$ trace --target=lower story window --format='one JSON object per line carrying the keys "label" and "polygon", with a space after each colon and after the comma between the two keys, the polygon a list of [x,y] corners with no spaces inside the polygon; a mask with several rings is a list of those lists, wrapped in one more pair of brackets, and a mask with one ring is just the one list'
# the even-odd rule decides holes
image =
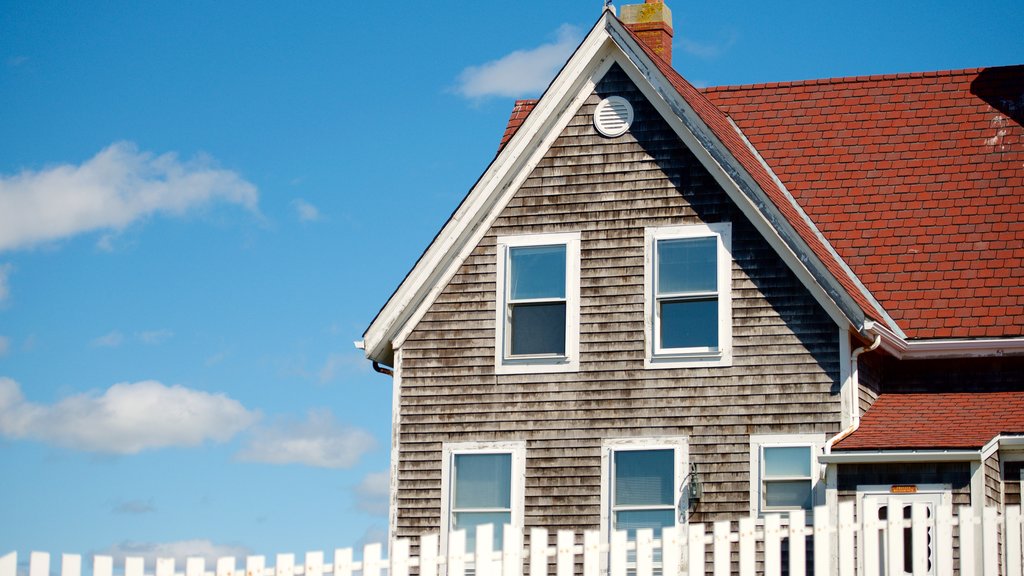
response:
{"label": "lower story window", "polygon": [[824,434],[782,434],[778,435],[754,435],[750,436],[751,450],[751,492],[750,497],[752,515],[795,510],[812,511],[813,507],[822,502],[817,457],[824,443]]}
{"label": "lower story window", "polygon": [[663,528],[680,524],[683,483],[686,474],[687,446],[685,438],[672,437],[668,438],[607,440],[604,445],[602,482],[604,519],[601,526],[610,535],[610,531],[625,531],[629,540],[634,540],[639,529],[652,529],[656,538],[660,537]]}
{"label": "lower story window", "polygon": [[444,467],[445,489],[443,495],[445,534],[461,529],[466,532],[466,549],[471,550],[475,549],[477,527],[490,524],[494,531],[494,549],[501,549],[504,538],[504,526],[509,525],[522,528],[522,443],[488,443],[447,444],[444,449]]}

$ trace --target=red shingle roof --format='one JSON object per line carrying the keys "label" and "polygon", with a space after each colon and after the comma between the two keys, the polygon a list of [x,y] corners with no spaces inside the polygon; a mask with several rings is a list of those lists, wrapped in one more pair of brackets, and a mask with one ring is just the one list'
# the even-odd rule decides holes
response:
{"label": "red shingle roof", "polygon": [[1024,433],[1024,391],[1008,392],[916,393],[883,393],[863,416],[858,430],[835,445],[835,451],[906,449],[978,449],[1000,433]]}
{"label": "red shingle roof", "polygon": [[963,338],[1024,336],[1024,66],[1009,67],[822,80],[706,89],[705,95],[732,117],[837,251],[910,338]]}
{"label": "red shingle roof", "polygon": [[[655,59],[662,71],[782,209],[786,204],[764,172],[730,135],[722,109],[729,114],[837,252],[910,338],[1024,337],[1024,66],[817,80],[798,82],[709,88],[699,93],[673,70]],[[524,101],[514,111],[524,117],[533,106]],[[505,139],[515,132],[511,119]],[[870,315],[870,304],[860,303]]]}

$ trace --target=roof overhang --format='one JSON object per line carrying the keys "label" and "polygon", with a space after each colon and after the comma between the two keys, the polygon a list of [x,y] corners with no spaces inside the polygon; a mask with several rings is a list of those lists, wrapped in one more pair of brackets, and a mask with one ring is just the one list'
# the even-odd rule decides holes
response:
{"label": "roof overhang", "polygon": [[925,359],[980,357],[993,357],[1017,355],[1024,355],[1024,338],[953,339],[908,340],[895,333],[882,324],[869,321],[866,326],[867,330],[878,334],[882,337],[881,348],[898,359],[912,360]]}
{"label": "roof overhang", "polygon": [[[619,64],[677,134],[836,323],[872,340],[866,329],[869,321],[862,308],[809,246],[756,181],[666,77],[627,30],[609,11],[605,11],[540,99],[531,114],[483,174],[364,333],[363,348],[367,358],[390,365],[395,352],[482,238],[498,215],[613,63]],[[800,216],[806,218],[790,195]],[[807,220],[815,234],[821,233]],[[734,124],[732,128],[744,139],[742,134]],[[774,180],[778,178],[765,165]],[[834,253],[822,236],[821,241]]]}
{"label": "roof overhang", "polygon": [[827,464],[897,463],[952,462],[965,462],[982,460],[981,451],[976,449],[957,449],[953,450],[883,450],[835,452],[818,456],[819,462]]}

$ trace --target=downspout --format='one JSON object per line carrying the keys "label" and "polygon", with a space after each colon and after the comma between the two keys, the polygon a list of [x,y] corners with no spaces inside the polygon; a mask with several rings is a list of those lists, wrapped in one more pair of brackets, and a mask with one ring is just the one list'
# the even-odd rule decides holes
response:
{"label": "downspout", "polygon": [[382,366],[376,361],[372,361],[372,366],[373,370],[379,373],[389,376],[393,377],[393,370]]}
{"label": "downspout", "polygon": [[859,428],[860,420],[859,408],[857,404],[859,386],[858,365],[858,358],[863,353],[873,351],[880,345],[882,338],[881,334],[876,334],[873,342],[868,346],[862,346],[853,351],[851,355],[850,390],[852,397],[849,404],[851,408],[851,424],[845,429],[827,441],[824,450],[824,454],[829,455],[833,446],[840,441],[854,432]]}

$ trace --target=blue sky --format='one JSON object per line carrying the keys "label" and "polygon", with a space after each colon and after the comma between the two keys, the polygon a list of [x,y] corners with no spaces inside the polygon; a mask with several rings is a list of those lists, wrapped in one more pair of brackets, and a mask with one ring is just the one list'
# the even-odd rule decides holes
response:
{"label": "blue sky", "polygon": [[[351,3],[131,2],[86,3],[0,1],[0,474],[0,555],[8,550],[157,555],[301,552],[378,540],[385,532],[391,381],[371,370],[352,345],[493,156],[514,98],[537,96],[599,15],[602,1],[428,2]],[[1024,6],[1018,0],[969,2],[676,2],[669,2],[675,17],[675,66],[698,86],[1024,63]]]}

